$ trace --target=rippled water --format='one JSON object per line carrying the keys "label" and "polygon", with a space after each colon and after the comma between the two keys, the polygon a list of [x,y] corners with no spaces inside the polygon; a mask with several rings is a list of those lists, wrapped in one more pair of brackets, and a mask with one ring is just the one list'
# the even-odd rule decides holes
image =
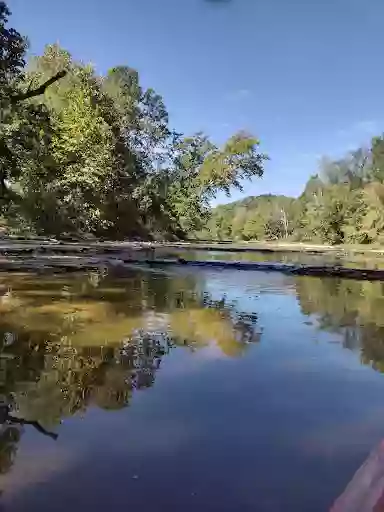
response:
{"label": "rippled water", "polygon": [[0,502],[5,511],[120,510],[124,509],[182,511],[325,511],[341,492],[374,445],[384,436],[384,341],[384,284],[377,283],[283,276],[277,273],[175,268],[168,271],[137,269],[123,279],[94,273],[63,277],[47,277],[27,275],[1,275],[0,280],[0,382],[1,386],[0,429]]}

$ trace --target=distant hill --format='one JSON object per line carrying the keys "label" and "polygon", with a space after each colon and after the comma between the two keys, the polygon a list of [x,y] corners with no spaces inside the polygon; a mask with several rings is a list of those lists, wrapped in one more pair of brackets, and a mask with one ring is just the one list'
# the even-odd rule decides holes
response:
{"label": "distant hill", "polygon": [[221,204],[214,208],[214,210],[227,209],[232,209],[242,207],[253,209],[258,209],[261,205],[282,204],[286,204],[290,203],[296,199],[289,196],[282,195],[266,194],[255,196],[247,196],[246,198],[228,203],[224,204]]}
{"label": "distant hill", "polygon": [[215,207],[212,211],[212,216],[201,236],[216,239],[275,239],[289,234],[288,215],[291,219],[297,200],[294,198],[282,195],[265,194],[257,196],[250,196],[243,199]]}
{"label": "distant hill", "polygon": [[281,195],[268,194],[250,197],[214,208],[211,216],[200,234],[201,238],[217,240],[268,240],[289,239],[293,241],[300,241],[333,244],[366,244],[373,243],[384,244],[384,135],[372,139],[370,148],[359,148],[338,160],[323,159],[318,173],[309,178],[300,197],[294,198]]}

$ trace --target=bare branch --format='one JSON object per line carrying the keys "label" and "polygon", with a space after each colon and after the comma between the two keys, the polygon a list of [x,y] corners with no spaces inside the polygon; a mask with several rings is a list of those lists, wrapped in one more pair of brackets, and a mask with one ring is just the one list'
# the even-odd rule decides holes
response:
{"label": "bare branch", "polygon": [[32,90],[28,90],[24,93],[19,94],[12,97],[11,100],[12,103],[15,103],[43,94],[48,87],[57,81],[62,78],[67,74],[67,70],[62,70],[57,73],[37,88]]}

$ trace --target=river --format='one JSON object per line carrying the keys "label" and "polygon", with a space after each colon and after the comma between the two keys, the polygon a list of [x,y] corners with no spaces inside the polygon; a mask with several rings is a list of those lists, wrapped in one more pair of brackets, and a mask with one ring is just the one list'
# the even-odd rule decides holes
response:
{"label": "river", "polygon": [[384,434],[384,283],[290,276],[272,273],[175,267],[162,270],[136,268],[122,279],[96,272],[54,277],[29,274],[1,274],[0,279],[0,390],[2,403],[7,405],[0,431],[0,510],[13,511],[148,510],[185,511],[326,511],[345,487],[361,463]]}

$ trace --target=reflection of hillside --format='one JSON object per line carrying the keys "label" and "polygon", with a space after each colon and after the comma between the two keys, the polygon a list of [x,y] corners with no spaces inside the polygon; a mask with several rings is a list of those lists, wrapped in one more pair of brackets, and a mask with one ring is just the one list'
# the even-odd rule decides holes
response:
{"label": "reflection of hillside", "polygon": [[[214,301],[202,291],[202,284],[189,278],[170,278],[165,275],[137,275],[117,281],[101,278],[96,273],[86,276],[45,278],[16,275],[3,277],[0,284],[0,392],[4,399],[11,402],[14,413],[26,419],[37,420],[51,429],[63,418],[85,410],[90,405],[108,409],[117,409],[127,406],[135,390],[152,386],[163,357],[177,344],[193,350],[214,344],[228,356],[240,356],[250,342],[258,341],[257,317],[239,313],[234,305],[223,300]],[[6,471],[12,462],[22,430],[4,425],[0,437],[0,471]]]}
{"label": "reflection of hillside", "polygon": [[343,337],[343,344],[347,349],[360,349],[362,362],[370,364],[376,369],[384,372],[384,283],[376,282],[343,280],[332,278],[327,279],[299,278],[296,283],[297,296],[303,313],[307,315],[316,315],[319,328],[340,333]]}

